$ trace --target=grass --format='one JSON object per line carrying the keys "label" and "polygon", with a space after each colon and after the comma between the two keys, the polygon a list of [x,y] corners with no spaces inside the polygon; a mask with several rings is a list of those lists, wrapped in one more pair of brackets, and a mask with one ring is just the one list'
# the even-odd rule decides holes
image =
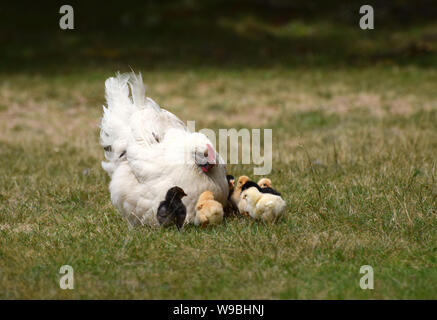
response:
{"label": "grass", "polygon": [[[27,77],[19,74],[1,78],[0,94],[2,98],[0,148],[0,278],[0,298],[43,298],[248,299],[300,299],[339,298],[378,299],[435,298],[437,287],[437,223],[436,206],[437,98],[433,92],[437,77],[437,71],[414,68],[375,68],[363,70],[357,69],[319,71],[280,70],[235,72],[210,70],[195,72],[146,72],[144,76],[150,95],[184,119],[196,120],[197,128],[260,127],[273,129],[274,147],[273,181],[288,202],[286,218],[274,225],[267,226],[242,218],[232,218],[217,228],[206,230],[189,227],[180,233],[175,229],[155,230],[144,227],[131,230],[110,203],[108,188],[109,180],[99,165],[104,155],[98,144],[98,124],[103,102],[103,80],[111,74],[98,73]],[[74,267],[75,274],[75,290],[59,290],[59,268],[66,263]],[[375,289],[364,291],[359,288],[359,267],[366,264],[373,266],[375,274]],[[229,166],[234,175],[252,174],[252,166]],[[261,117],[266,108],[273,111]]]}

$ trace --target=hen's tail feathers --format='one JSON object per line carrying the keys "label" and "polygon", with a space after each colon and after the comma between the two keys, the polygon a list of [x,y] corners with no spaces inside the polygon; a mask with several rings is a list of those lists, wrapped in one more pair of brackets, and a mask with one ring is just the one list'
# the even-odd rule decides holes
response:
{"label": "hen's tail feathers", "polygon": [[143,82],[142,76],[140,72],[137,76],[134,72],[132,72],[128,81],[129,86],[131,90],[133,102],[136,106],[140,108],[144,108],[146,104],[146,88]]}
{"label": "hen's tail feathers", "polygon": [[173,114],[161,108],[150,98],[146,97],[146,88],[143,82],[141,74],[136,75],[133,71],[132,73],[126,74],[118,74],[114,77],[108,78],[105,83],[105,94],[107,102],[107,107],[103,106],[104,112],[100,127],[100,142],[105,151],[105,157],[110,162],[102,162],[103,169],[111,176],[120,161],[126,158],[126,152],[129,141],[143,149],[155,143],[159,143],[170,128],[178,128],[186,131],[186,125]]}
{"label": "hen's tail feathers", "polygon": [[[117,74],[116,77],[110,77],[105,82],[105,95],[107,103],[107,107],[103,106],[103,117],[101,121],[100,142],[105,151],[105,158],[110,162],[102,162],[103,169],[112,175],[117,163],[125,154],[128,141],[131,131],[129,125],[130,119],[133,113],[146,107],[146,100],[145,93],[146,89],[143,83],[141,74],[137,75],[133,72],[130,74]],[[129,94],[129,87],[132,94],[132,100]]]}
{"label": "hen's tail feathers", "polygon": [[[125,74],[117,74],[117,76],[109,78],[105,81],[105,94],[107,103],[107,107],[103,106],[103,116],[100,127],[100,142],[104,149],[106,159],[111,162],[115,162],[116,158],[120,156],[125,149],[127,141],[128,131],[128,123],[130,115],[134,112],[134,106],[129,96],[129,89],[128,84],[129,76]],[[103,167],[110,175],[113,170],[113,165],[109,164],[102,164]]]}

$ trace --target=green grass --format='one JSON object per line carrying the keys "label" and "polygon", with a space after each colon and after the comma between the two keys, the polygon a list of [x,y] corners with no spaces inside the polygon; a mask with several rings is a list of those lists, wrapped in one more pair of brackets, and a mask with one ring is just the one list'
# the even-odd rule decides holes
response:
{"label": "green grass", "polygon": [[[196,120],[198,128],[259,127],[273,129],[274,146],[273,173],[269,176],[288,202],[286,217],[275,225],[267,226],[242,218],[232,218],[216,228],[203,230],[190,226],[179,233],[176,229],[156,230],[145,227],[131,230],[110,203],[108,188],[109,180],[99,165],[104,155],[98,144],[98,125],[103,99],[103,80],[111,74],[96,72],[51,76],[27,76],[19,74],[0,78],[1,114],[0,155],[0,298],[41,298],[252,299],[256,298],[279,299],[401,299],[437,298],[437,217],[436,210],[437,98],[435,91],[437,73],[434,69],[373,67],[369,69],[311,70],[291,70],[273,69],[241,72],[209,70],[185,72],[144,72],[150,96],[185,120]],[[75,271],[75,290],[59,289],[59,267],[70,264]],[[364,291],[359,288],[360,265],[372,265],[375,273],[375,289]],[[235,175],[252,174],[252,166],[233,165],[228,168]]]}

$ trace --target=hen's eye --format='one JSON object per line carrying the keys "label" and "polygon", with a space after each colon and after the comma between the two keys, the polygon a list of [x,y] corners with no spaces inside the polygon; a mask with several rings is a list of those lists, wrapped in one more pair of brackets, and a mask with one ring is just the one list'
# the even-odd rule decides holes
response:
{"label": "hen's eye", "polygon": [[205,151],[203,155],[205,156],[203,157],[208,157],[208,151]]}

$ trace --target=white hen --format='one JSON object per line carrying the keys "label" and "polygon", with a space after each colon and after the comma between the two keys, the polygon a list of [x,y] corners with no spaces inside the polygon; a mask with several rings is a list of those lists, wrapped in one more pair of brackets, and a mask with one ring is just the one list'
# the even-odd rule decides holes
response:
{"label": "white hen", "polygon": [[200,194],[206,190],[211,190],[222,205],[226,205],[228,190],[225,166],[222,159],[214,149],[210,140],[203,134],[189,132],[183,122],[173,114],[161,108],[151,99],[145,96],[145,88],[141,75],[131,74],[119,74],[108,79],[105,83],[106,98],[108,106],[104,107],[104,113],[101,123],[100,141],[105,151],[106,162],[102,162],[102,166],[111,178],[110,186],[111,200],[131,225],[146,224],[152,226],[159,226],[156,215],[159,203],[164,200],[166,192],[172,187],[177,186],[183,189],[187,195],[182,199],[187,211],[185,223],[192,223],[195,216],[195,205]]}

